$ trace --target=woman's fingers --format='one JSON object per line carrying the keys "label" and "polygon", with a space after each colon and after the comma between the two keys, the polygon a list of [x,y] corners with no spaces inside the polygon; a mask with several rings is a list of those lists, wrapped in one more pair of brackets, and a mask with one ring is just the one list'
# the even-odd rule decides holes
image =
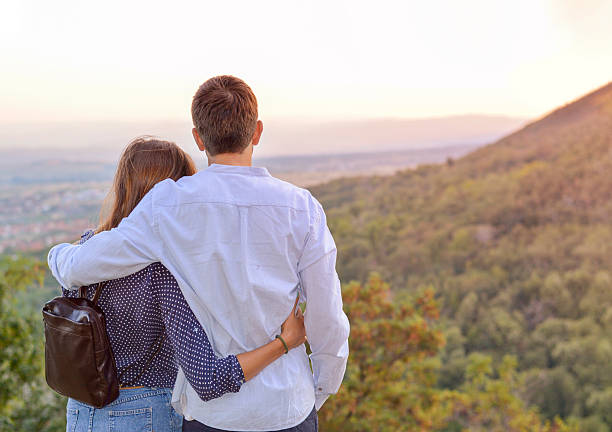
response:
{"label": "woman's fingers", "polygon": [[292,312],[297,316],[297,314],[296,310],[299,310],[298,305],[300,297],[298,292],[298,294],[295,301]]}
{"label": "woman's fingers", "polygon": [[286,325],[291,322],[293,316],[294,317],[298,317],[297,310],[299,310],[298,306],[299,298],[299,293],[297,297],[292,310],[290,314],[286,319],[281,326],[281,332],[285,330]]}
{"label": "woman's fingers", "polygon": [[294,304],[292,311],[281,327],[281,332],[287,343],[291,349],[301,345],[305,342],[306,338],[304,319],[304,316],[300,307],[299,306],[299,295]]}

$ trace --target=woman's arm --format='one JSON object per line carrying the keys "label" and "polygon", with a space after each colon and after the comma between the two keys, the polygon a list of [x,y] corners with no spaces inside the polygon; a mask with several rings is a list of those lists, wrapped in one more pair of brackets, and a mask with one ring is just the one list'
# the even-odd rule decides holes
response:
{"label": "woman's arm", "polygon": [[[284,354],[286,349],[278,338],[255,350],[237,355],[232,355],[222,358],[216,356],[205,332],[192,312],[175,280],[165,269],[154,269],[151,279],[151,287],[160,309],[168,337],[174,349],[176,359],[190,384],[201,399],[205,401],[217,398],[228,392],[238,392],[243,383],[257,375],[261,370]],[[293,311],[288,319],[284,324],[281,335],[291,349],[305,342],[305,331],[302,314],[295,316]]]}

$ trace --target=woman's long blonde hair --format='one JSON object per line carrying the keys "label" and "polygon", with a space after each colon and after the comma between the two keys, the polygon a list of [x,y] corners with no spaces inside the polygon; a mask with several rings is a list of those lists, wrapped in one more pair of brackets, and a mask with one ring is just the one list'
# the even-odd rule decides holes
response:
{"label": "woman's long blonde hair", "polygon": [[119,161],[111,190],[100,213],[100,223],[96,232],[106,231],[118,226],[122,219],[130,214],[140,201],[153,186],[159,182],[169,178],[176,181],[182,177],[195,174],[196,170],[194,162],[190,156],[174,143],[147,136],[142,136],[131,141],[124,151]]}

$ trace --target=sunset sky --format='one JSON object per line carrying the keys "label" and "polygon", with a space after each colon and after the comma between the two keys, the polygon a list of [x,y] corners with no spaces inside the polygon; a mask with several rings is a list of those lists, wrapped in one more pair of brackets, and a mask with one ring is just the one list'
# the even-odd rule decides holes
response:
{"label": "sunset sky", "polygon": [[0,42],[1,46],[0,117],[3,122],[39,121],[188,119],[191,97],[199,84],[214,74],[232,74],[247,80],[259,98],[261,118],[347,119],[393,117],[425,117],[472,113],[535,117],[612,80],[612,0],[423,1],[191,1],[67,1],[3,0],[0,6]]}

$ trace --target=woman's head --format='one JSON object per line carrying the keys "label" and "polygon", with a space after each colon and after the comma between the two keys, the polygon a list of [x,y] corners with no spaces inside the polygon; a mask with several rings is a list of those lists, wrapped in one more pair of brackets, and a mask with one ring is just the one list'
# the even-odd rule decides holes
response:
{"label": "woman's head", "polygon": [[193,175],[196,171],[195,165],[191,157],[174,143],[151,137],[145,136],[134,139],[125,149],[119,161],[112,188],[106,206],[109,212],[102,211],[98,232],[112,229],[117,226],[124,217],[128,216],[140,201],[153,186],[162,180],[169,179],[177,180],[184,176]]}

